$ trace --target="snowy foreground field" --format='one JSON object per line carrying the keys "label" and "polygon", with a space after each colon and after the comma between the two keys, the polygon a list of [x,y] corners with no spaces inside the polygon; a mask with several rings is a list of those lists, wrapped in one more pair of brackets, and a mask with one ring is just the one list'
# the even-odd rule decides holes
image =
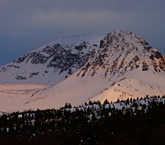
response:
{"label": "snowy foreground field", "polygon": [[31,110],[22,112],[17,112],[9,114],[2,114],[0,118],[0,141],[2,144],[9,145],[13,144],[16,145],[22,144],[25,145],[43,145],[47,144],[51,145],[56,144],[63,145],[91,145],[95,144],[104,145],[118,145],[122,144],[133,145],[144,145],[148,144],[155,145],[161,145],[164,143],[165,131],[164,132],[165,124],[165,96],[160,98],[158,95],[154,97],[147,97],[143,99],[128,99],[124,101],[118,101],[114,103],[109,103],[106,99],[102,105],[99,101],[97,102],[89,102],[82,106],[77,107],[73,107],[68,103],[63,107],[59,109],[55,109],[39,110],[35,111]]}

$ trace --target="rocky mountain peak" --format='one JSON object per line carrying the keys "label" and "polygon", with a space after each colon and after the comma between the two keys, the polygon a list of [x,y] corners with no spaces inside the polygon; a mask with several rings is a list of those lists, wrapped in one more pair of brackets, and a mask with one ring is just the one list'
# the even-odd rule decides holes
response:
{"label": "rocky mountain peak", "polygon": [[[103,36],[98,36],[78,35],[70,37],[63,38],[59,40],[54,41],[48,44],[26,54],[20,57],[13,62],[4,66],[0,68],[0,80],[1,84],[6,83],[27,83],[55,85],[71,75],[76,71],[80,71],[79,75],[83,76],[90,72],[93,77],[101,69],[104,73],[103,77],[112,76],[124,76],[128,72],[136,70],[145,71],[151,71],[155,73],[165,73],[165,59],[161,53],[157,50],[151,47],[147,41],[142,38],[131,32],[126,32],[118,30],[108,34],[103,38]],[[9,79],[6,79],[6,75]]]}
{"label": "rocky mountain peak", "polygon": [[149,43],[142,38],[131,32],[125,32],[117,30],[118,31],[114,31],[111,33],[107,34],[107,35],[104,39],[100,41],[100,47],[90,58],[85,66],[82,70],[80,74],[82,74],[83,77],[86,73],[87,72],[91,72],[93,76],[94,75],[97,74],[97,70],[101,69],[105,71],[105,77],[108,75],[112,75],[119,74],[123,76],[126,73],[137,69],[143,71],[151,71],[155,73],[156,73],[160,72],[165,73],[165,60],[162,54],[157,50],[151,47]]}
{"label": "rocky mountain peak", "polygon": [[128,46],[131,45],[135,47],[140,50],[141,49],[149,50],[152,49],[152,48],[147,41],[146,41],[142,38],[131,32],[126,32],[118,30],[116,30],[111,33],[107,34],[107,36],[102,40],[101,40],[100,44],[100,48],[108,47],[110,45],[116,46],[114,48],[117,46],[125,44],[123,45],[126,45],[128,49],[129,47]]}

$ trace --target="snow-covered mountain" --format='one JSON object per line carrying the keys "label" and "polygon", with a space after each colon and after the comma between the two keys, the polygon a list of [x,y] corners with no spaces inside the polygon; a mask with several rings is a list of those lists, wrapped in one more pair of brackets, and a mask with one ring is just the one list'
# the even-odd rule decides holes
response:
{"label": "snow-covered mountain", "polygon": [[88,59],[89,55],[97,48],[100,41],[103,37],[102,35],[95,36],[89,35],[84,35],[75,35],[61,38],[37,49],[22,56],[15,60],[15,61],[0,68],[0,84],[20,84],[24,83],[29,84],[36,84],[55,85],[66,78],[79,69],[85,64]]}
{"label": "snow-covered mountain", "polygon": [[[70,102],[73,105],[77,106],[82,104],[90,100],[95,101],[100,100],[102,103],[106,98],[110,101],[115,101],[118,99],[122,99],[133,98],[157,95],[161,96],[165,95],[165,57],[157,50],[153,48],[142,38],[130,32],[116,31],[108,34],[105,38],[101,40],[98,46],[92,44],[92,49],[85,54],[83,58],[87,55],[87,57],[81,64],[79,68],[75,69],[74,73],[65,79],[63,78],[61,82],[54,86],[43,86],[43,89],[36,90],[34,93],[29,90],[30,94],[25,95],[22,99],[23,99],[19,106],[12,106],[12,102],[9,107],[6,107],[3,111],[8,110],[6,111],[13,110],[35,109],[39,108],[41,109],[52,108],[58,108],[64,106],[66,102]],[[0,95],[5,105],[9,101],[5,98],[12,98],[13,100],[13,102],[19,103],[19,99],[13,99],[13,97],[17,97],[17,95],[9,91],[4,92],[8,94],[3,97],[3,93]],[[60,62],[64,59],[60,56],[59,56]],[[19,94],[19,90],[15,91]],[[67,49],[72,50],[72,47]],[[4,108],[0,108],[1,111]]]}

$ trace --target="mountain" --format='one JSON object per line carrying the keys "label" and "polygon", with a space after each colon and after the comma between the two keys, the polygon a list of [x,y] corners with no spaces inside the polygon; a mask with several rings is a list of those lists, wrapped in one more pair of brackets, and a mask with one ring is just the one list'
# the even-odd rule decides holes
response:
{"label": "mountain", "polygon": [[[66,102],[70,103],[75,106],[80,105],[90,100],[95,101],[101,100],[99,101],[103,102],[106,98],[110,101],[117,101],[117,99],[124,99],[131,98],[144,97],[147,95],[151,96],[156,95],[162,96],[165,95],[165,57],[157,50],[153,48],[142,38],[138,36],[131,32],[115,31],[114,32],[107,34],[105,38],[101,40],[99,46],[93,47],[92,52],[91,50],[86,54],[88,57],[79,61],[83,61],[82,65],[73,72],[70,76],[65,79],[61,79],[57,85],[53,86],[47,86],[41,89],[29,94],[25,93],[24,97],[20,98],[24,101],[20,103],[19,99],[16,99],[19,93],[19,89],[16,90],[17,94],[13,94],[8,90],[4,93],[9,93],[6,95],[11,97],[3,97],[3,92],[0,96],[4,100],[4,104],[8,104],[8,99],[11,100],[20,106],[12,106],[12,103],[9,107],[5,107],[4,111],[7,110],[15,110],[34,109],[41,108],[39,109],[54,108],[59,108],[65,105]],[[62,62],[64,57],[59,56]],[[31,90],[27,91],[31,93]],[[4,108],[0,108],[1,111]]]}
{"label": "mountain", "polygon": [[69,76],[79,69],[85,64],[88,59],[89,55],[98,47],[99,41],[104,37],[101,35],[96,36],[90,35],[83,34],[85,35],[75,35],[66,37],[62,37],[61,39],[54,41],[37,49],[26,54],[25,55],[20,57],[14,61],[0,68],[0,83],[3,84],[38,84],[51,85],[55,85]]}

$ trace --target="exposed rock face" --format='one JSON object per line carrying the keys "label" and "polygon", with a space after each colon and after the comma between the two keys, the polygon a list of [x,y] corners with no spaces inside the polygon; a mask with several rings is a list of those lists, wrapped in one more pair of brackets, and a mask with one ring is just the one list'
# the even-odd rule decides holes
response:
{"label": "exposed rock face", "polygon": [[[55,85],[69,76],[82,67],[87,61],[91,53],[98,48],[97,44],[93,43],[90,43],[90,42],[86,40],[82,40],[82,41],[76,43],[72,43],[72,42],[66,44],[61,42],[60,43],[54,42],[53,44],[47,45],[38,49],[28,53],[23,56],[20,57],[13,62],[0,68],[0,83],[27,83],[42,84]],[[7,79],[4,78],[7,77]]]}
{"label": "exposed rock face", "polygon": [[96,74],[97,70],[100,69],[104,69],[105,73],[105,77],[108,75],[113,75],[117,73],[120,75],[124,75],[126,73],[135,69],[138,69],[144,71],[148,71],[150,70],[154,72],[160,72],[164,73],[165,69],[165,60],[161,53],[157,50],[152,48],[144,39],[130,32],[115,31],[113,32],[108,34],[104,39],[100,41],[100,48],[96,50],[96,52],[92,55],[90,57],[87,63],[82,69],[80,73],[83,77],[84,76],[86,72],[93,72],[92,75]]}

